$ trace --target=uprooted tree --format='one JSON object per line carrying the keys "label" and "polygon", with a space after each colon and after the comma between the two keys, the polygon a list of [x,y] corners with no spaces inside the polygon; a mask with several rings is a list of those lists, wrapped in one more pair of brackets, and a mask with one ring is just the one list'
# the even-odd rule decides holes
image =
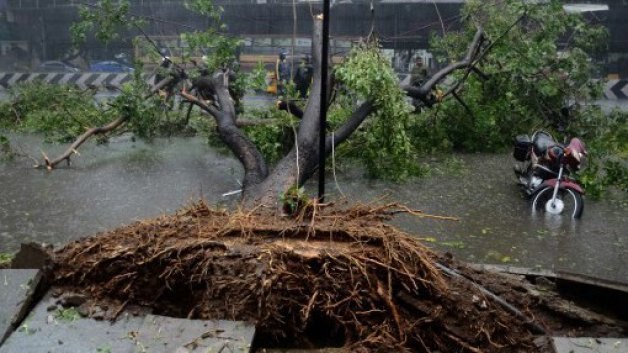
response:
{"label": "uprooted tree", "polygon": [[[184,100],[197,106],[214,120],[217,134],[243,165],[243,201],[250,206],[260,204],[277,207],[279,196],[290,190],[297,190],[318,170],[319,153],[329,154],[357,131],[372,116],[374,120],[367,129],[381,129],[380,134],[389,137],[396,134],[395,138],[381,138],[381,151],[395,155],[400,159],[407,159],[403,153],[409,150],[408,137],[404,135],[404,121],[411,109],[404,99],[404,91],[398,85],[396,76],[379,50],[375,41],[370,39],[355,48],[353,54],[349,54],[343,65],[334,71],[329,82],[332,91],[340,85],[356,92],[359,102],[342,121],[336,122],[324,131],[320,131],[319,117],[321,105],[321,78],[322,18],[318,15],[314,20],[312,50],[313,80],[310,91],[310,97],[302,111],[292,100],[288,99],[281,105],[298,119],[294,131],[294,146],[273,166],[269,165],[258,148],[241,127],[248,124],[239,119],[234,102],[238,100],[232,88],[237,75],[229,65],[230,55],[220,61],[214,58],[214,65],[208,65],[214,73],[202,75],[189,74],[183,65],[173,63],[160,81],[146,93],[146,98],[151,97],[165,87],[175,88]],[[457,70],[463,70],[466,76],[473,72],[479,72],[477,65],[488,47],[482,30],[478,29],[463,59],[445,67],[421,86],[405,88],[406,94],[430,106],[450,95],[460,99],[455,93],[459,86],[455,85],[443,94],[435,91],[435,86]],[[110,132],[130,122],[131,114],[124,114],[108,124],[89,129],[76,140],[62,155],[53,159],[45,158],[45,166],[51,170],[64,160],[68,162],[79,146],[92,136]],[[109,6],[96,7],[96,11],[112,10],[114,15],[108,16],[120,22],[120,13],[124,8],[114,11]],[[319,151],[320,134],[325,134],[325,151]],[[330,104],[336,95],[331,93],[322,104]],[[89,11],[83,14],[89,18]],[[217,36],[213,30],[210,35]]]}
{"label": "uprooted tree", "polygon": [[[518,279],[509,280],[470,270],[448,257],[434,253],[412,237],[384,223],[397,213],[419,214],[401,205],[369,206],[358,205],[345,210],[329,207],[304,208],[294,217],[276,217],[249,208],[260,204],[276,206],[279,195],[301,185],[317,171],[317,159],[365,130],[378,132],[380,139],[373,139],[387,159],[402,157],[406,143],[404,117],[409,109],[404,100],[407,94],[429,107],[450,95],[465,104],[458,91],[462,84],[455,83],[444,92],[434,89],[439,82],[457,72],[461,82],[471,75],[484,76],[478,65],[492,47],[482,30],[477,30],[461,59],[443,68],[422,86],[401,89],[385,58],[368,42],[361,44],[334,73],[331,82],[357,93],[358,103],[350,109],[323,132],[319,128],[321,77],[321,21],[314,21],[313,49],[314,80],[309,100],[303,110],[288,99],[282,105],[296,117],[294,146],[272,167],[242,127],[260,121],[244,121],[235,107],[232,68],[222,63],[208,74],[194,77],[181,65],[174,65],[149,93],[135,94],[128,107],[136,107],[140,100],[176,83],[179,96],[198,107],[214,121],[218,135],[244,166],[243,199],[246,207],[234,212],[212,209],[201,201],[173,215],[144,221],[70,243],[52,254],[53,284],[67,291],[88,294],[87,313],[98,307],[114,320],[130,305],[140,305],[158,314],[189,318],[255,321],[258,338],[256,347],[297,346],[309,347],[344,346],[354,352],[544,352],[548,347],[534,338],[541,334],[621,335],[625,331],[610,319],[579,310],[552,296],[544,296]],[[87,138],[133,123],[133,115],[123,115],[108,125],[87,131],[63,156],[46,162],[49,169],[67,160]],[[325,150],[317,149],[320,135],[326,135]],[[194,350],[198,339],[184,345]],[[333,101],[334,93],[321,104]]]}
{"label": "uprooted tree", "polygon": [[[297,130],[295,146],[271,170],[258,150],[236,125],[237,118],[228,89],[228,81],[224,73],[217,73],[207,82],[216,96],[213,106],[185,92],[181,92],[185,98],[197,105],[216,119],[219,135],[240,160],[245,169],[244,184],[244,200],[251,205],[260,203],[272,206],[276,201],[276,197],[295,186],[300,187],[318,169],[319,153],[328,154],[340,144],[347,140],[363,123],[369,116],[374,115],[389,97],[376,97],[377,93],[373,92],[367,100],[361,103],[339,127],[332,131],[320,131],[319,116],[321,105],[320,93],[321,89],[321,65],[322,21],[315,21],[312,54],[314,71],[311,97],[304,110]],[[428,104],[432,104],[434,99],[432,90],[436,84],[457,69],[469,69],[475,65],[481,53],[483,41],[482,31],[479,29],[464,60],[450,65],[440,71],[430,80],[419,88],[408,88],[408,93]],[[325,134],[325,151],[319,151],[319,139],[321,134]]]}

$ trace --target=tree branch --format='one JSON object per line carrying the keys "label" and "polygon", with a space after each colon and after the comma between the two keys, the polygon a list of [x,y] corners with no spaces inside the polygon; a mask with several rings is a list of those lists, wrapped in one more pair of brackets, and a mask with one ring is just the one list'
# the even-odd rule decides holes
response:
{"label": "tree branch", "polygon": [[261,126],[272,125],[281,123],[282,119],[256,119],[238,118],[235,123],[236,126],[241,128],[244,127],[257,126]]}
{"label": "tree branch", "polygon": [[260,183],[268,176],[268,167],[262,155],[259,151],[256,146],[240,128],[236,124],[235,108],[230,98],[227,88],[225,84],[224,73],[217,73],[212,77],[211,84],[219,105],[221,109],[208,104],[194,96],[183,90],[180,92],[181,96],[199,107],[213,116],[217,124],[216,128],[221,139],[234,154],[243,165],[245,172],[243,183],[244,190]]}
{"label": "tree branch", "polygon": [[[60,163],[65,160],[69,166],[71,156],[78,153],[77,149],[92,136],[95,135],[104,134],[114,130],[128,122],[130,116],[122,116],[103,126],[90,128],[86,132],[79,136],[65,152],[58,157],[51,161],[43,151],[44,157],[44,164],[38,164],[34,167],[39,168],[45,166],[48,170],[52,170]],[[144,98],[146,99],[153,95],[162,88],[176,79],[173,77],[167,77],[152,87],[149,93]]]}
{"label": "tree branch", "polygon": [[[77,150],[87,139],[93,135],[103,134],[111,131],[117,128],[127,122],[129,117],[127,116],[122,116],[106,125],[99,127],[91,128],[77,138],[77,140],[61,155],[54,160],[50,161],[44,153],[44,159],[46,168],[50,170],[54,169],[57,165],[63,161],[67,161],[68,165],[70,164],[70,157],[74,154],[78,154]],[[42,165],[38,165],[35,167],[39,167]]]}
{"label": "tree branch", "polygon": [[469,70],[474,67],[477,62],[478,55],[480,52],[481,46],[485,39],[483,28],[478,28],[472,42],[469,46],[465,57],[460,61],[450,64],[436,73],[425,83],[419,87],[410,86],[404,87],[404,89],[408,96],[418,99],[422,101],[430,107],[433,103],[433,99],[430,98],[432,89],[441,81],[453,72],[459,69],[466,68]]}
{"label": "tree branch", "polygon": [[288,101],[281,100],[277,102],[277,108],[280,110],[286,111],[293,115],[294,116],[299,119],[302,119],[304,114],[303,110],[293,101],[292,100]]}
{"label": "tree branch", "polygon": [[334,147],[335,147],[342,143],[351,135],[355,132],[355,131],[370,114],[375,110],[373,102],[367,100],[358,107],[341,127],[334,131],[333,136],[328,136],[326,139],[326,153],[330,153],[332,149],[332,142]]}

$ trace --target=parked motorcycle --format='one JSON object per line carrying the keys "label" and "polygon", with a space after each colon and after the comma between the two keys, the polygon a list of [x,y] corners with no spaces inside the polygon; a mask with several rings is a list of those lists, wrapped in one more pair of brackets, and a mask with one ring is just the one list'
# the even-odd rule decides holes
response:
{"label": "parked motorcycle", "polygon": [[546,131],[536,131],[531,138],[527,135],[520,135],[516,137],[513,156],[518,162],[515,166],[515,173],[523,190],[531,199],[533,212],[543,212],[554,215],[566,214],[574,218],[580,218],[583,212],[583,199],[584,189],[569,175],[578,170],[584,157],[587,153],[583,142],[577,138],[572,138],[568,145],[559,143]]}

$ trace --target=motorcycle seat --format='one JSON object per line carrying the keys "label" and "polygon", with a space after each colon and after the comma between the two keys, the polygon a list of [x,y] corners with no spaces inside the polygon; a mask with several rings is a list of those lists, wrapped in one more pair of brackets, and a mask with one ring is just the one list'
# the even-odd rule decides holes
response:
{"label": "motorcycle seat", "polygon": [[546,152],[548,148],[556,144],[556,143],[552,136],[548,133],[544,131],[538,131],[533,134],[532,141],[533,148],[535,155],[539,156],[543,156]]}

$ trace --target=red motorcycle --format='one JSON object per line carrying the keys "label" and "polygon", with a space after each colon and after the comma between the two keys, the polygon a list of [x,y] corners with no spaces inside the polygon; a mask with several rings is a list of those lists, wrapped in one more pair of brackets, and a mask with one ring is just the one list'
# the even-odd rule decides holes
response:
{"label": "red motorcycle", "polygon": [[567,214],[574,218],[580,218],[583,212],[583,199],[584,189],[569,175],[578,170],[584,157],[587,153],[583,142],[577,138],[572,138],[568,145],[560,144],[548,133],[544,131],[538,131],[533,134],[531,139],[528,135],[520,135],[516,137],[513,155],[518,162],[515,166],[515,173],[523,190],[531,198],[533,212],[545,213],[555,215]]}

